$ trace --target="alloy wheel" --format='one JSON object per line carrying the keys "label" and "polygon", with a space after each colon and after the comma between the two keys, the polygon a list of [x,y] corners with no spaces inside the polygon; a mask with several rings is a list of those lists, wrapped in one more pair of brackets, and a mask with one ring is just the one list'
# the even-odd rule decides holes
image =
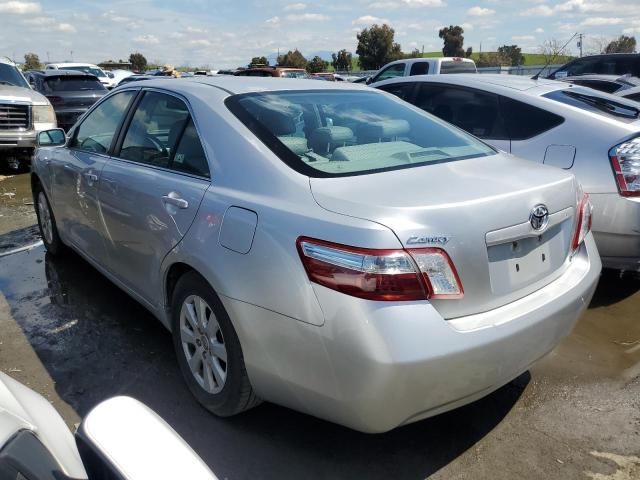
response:
{"label": "alloy wheel", "polygon": [[53,223],[49,206],[48,202],[44,193],[41,190],[38,195],[38,207],[39,219],[42,232],[46,243],[49,245],[53,242]]}

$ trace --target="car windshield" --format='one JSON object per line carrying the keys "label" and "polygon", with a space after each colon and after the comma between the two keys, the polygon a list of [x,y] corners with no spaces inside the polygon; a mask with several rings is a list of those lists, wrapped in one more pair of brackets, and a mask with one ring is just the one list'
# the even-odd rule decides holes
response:
{"label": "car windshield", "polygon": [[617,97],[612,97],[606,94],[599,95],[593,89],[578,87],[574,87],[570,89],[557,90],[544,95],[545,97],[558,102],[566,104],[591,112],[625,122],[634,122],[640,118],[640,110],[633,102]]}
{"label": "car windshield", "polygon": [[302,71],[283,71],[281,75],[281,77],[288,78],[306,78],[309,76],[308,75],[305,71],[301,70]]}
{"label": "car windshield", "polygon": [[78,71],[89,74],[93,75],[100,78],[106,78],[106,76],[102,70],[94,67],[84,66],[75,66],[71,67],[66,67],[60,68],[66,70]]}
{"label": "car windshield", "polygon": [[245,94],[232,96],[227,101],[228,108],[265,144],[288,165],[301,173],[314,177],[327,177],[357,175],[491,155],[496,153],[492,148],[460,130],[422,111],[383,93],[364,91],[311,90]]}
{"label": "car windshield", "polygon": [[65,76],[55,76],[44,79],[43,85],[44,93],[64,92],[73,91],[84,91],[95,90],[102,91],[106,90],[105,88],[97,79],[89,77]]}
{"label": "car windshield", "polygon": [[20,87],[29,88],[29,85],[19,71],[12,65],[0,63],[0,85],[5,85],[16,86]]}

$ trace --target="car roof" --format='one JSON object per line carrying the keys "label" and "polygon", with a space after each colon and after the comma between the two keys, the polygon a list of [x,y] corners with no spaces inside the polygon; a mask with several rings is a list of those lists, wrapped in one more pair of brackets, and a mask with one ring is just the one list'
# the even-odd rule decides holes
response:
{"label": "car roof", "polygon": [[239,76],[222,75],[213,77],[195,76],[183,79],[173,79],[157,77],[144,83],[145,88],[153,86],[187,94],[198,85],[207,85],[221,89],[230,95],[259,92],[297,91],[320,90],[362,90],[372,92],[376,91],[367,86],[345,82],[324,82],[308,79],[292,79],[288,78]]}
{"label": "car roof", "polygon": [[375,86],[396,83],[409,82],[416,81],[454,84],[464,86],[474,86],[478,88],[485,88],[490,85],[522,91],[541,88],[548,91],[566,88],[567,85],[557,81],[548,80],[540,78],[535,80],[527,76],[495,74],[476,74],[472,73],[462,74],[451,74],[421,75],[405,77],[399,77],[374,84]]}
{"label": "car roof", "polygon": [[97,66],[98,65],[87,63],[83,63],[65,62],[62,62],[58,63],[48,63],[47,66],[49,65],[56,66],[61,67],[59,66],[74,67],[92,67],[101,68]]}
{"label": "car roof", "polygon": [[620,90],[619,92],[615,92],[614,95],[625,97],[635,94],[640,93],[640,86],[636,86],[638,87],[627,88],[629,89]]}
{"label": "car roof", "polygon": [[56,70],[32,71],[31,74],[38,75],[44,77],[60,77],[64,76],[83,77],[87,77],[93,79],[98,79],[94,75],[82,72],[71,70],[58,69]]}

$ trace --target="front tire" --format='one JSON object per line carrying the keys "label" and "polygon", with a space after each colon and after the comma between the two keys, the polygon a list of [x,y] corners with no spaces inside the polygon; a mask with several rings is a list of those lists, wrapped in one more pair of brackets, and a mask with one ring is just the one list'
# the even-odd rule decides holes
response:
{"label": "front tire", "polygon": [[251,386],[246,370],[239,340],[225,309],[216,293],[201,276],[191,271],[180,278],[173,292],[171,307],[173,340],[175,350],[181,372],[191,392],[202,405],[217,416],[225,417],[234,415],[253,407],[260,403]]}
{"label": "front tire", "polygon": [[48,199],[42,187],[39,184],[34,190],[34,204],[36,212],[39,230],[44,244],[48,252],[55,256],[60,254],[64,249],[64,245],[61,240],[58,233],[56,221]]}

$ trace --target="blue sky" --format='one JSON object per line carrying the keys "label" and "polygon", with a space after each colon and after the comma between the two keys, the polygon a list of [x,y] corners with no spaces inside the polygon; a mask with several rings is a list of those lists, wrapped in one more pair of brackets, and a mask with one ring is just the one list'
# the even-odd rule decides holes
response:
{"label": "blue sky", "polygon": [[388,23],[396,30],[396,39],[407,52],[415,48],[433,51],[443,48],[437,32],[442,25],[459,24],[465,29],[465,47],[472,46],[474,50],[494,50],[499,45],[517,43],[524,51],[535,52],[546,39],[566,40],[576,31],[585,33],[585,50],[596,50],[603,41],[622,34],[640,34],[640,0],[326,0],[322,2],[302,0],[238,0],[233,2],[208,0],[0,0],[0,53],[21,59],[24,52],[36,52],[42,60],[58,61],[71,59],[96,63],[108,59],[126,58],[132,51],[140,51],[151,61],[181,65],[208,65],[215,69],[244,65],[255,55],[270,55],[298,47],[306,56],[343,49],[355,51],[357,31],[374,23]]}

